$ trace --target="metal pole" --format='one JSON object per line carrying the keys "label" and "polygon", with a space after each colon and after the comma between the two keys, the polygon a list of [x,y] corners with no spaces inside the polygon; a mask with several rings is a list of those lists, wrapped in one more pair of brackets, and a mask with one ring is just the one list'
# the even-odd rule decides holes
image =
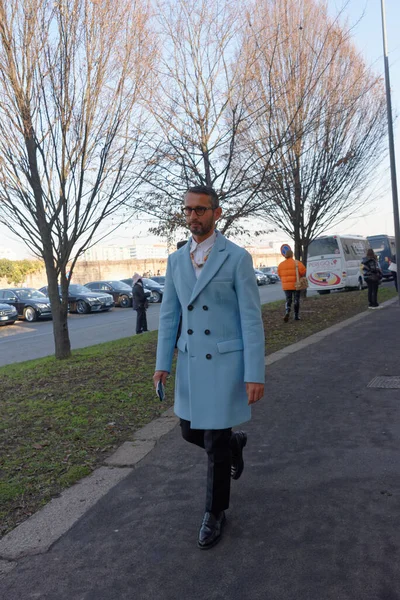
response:
{"label": "metal pole", "polygon": [[[384,0],[381,0],[382,27],[384,56],[385,76],[388,126],[389,147],[391,178],[392,194],[394,223],[396,250],[396,258],[397,266],[399,263],[400,241],[400,227],[399,212],[397,187],[396,168],[393,129],[390,82],[388,53],[387,49],[385,9]],[[398,295],[399,303],[400,305],[400,288],[399,286]]]}

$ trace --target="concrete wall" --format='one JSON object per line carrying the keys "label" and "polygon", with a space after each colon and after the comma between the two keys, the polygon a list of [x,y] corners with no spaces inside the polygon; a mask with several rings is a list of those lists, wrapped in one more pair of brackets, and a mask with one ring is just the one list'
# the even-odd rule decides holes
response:
{"label": "concrete wall", "polygon": [[131,260],[113,261],[79,261],[75,266],[71,281],[75,283],[79,283],[83,284],[91,281],[100,280],[117,280],[129,278],[136,272],[143,276],[145,273],[153,276],[158,274],[165,275],[167,259],[149,259],[143,260],[129,259]]}
{"label": "concrete wall", "polygon": [[[165,275],[167,259],[145,259],[141,260],[131,259],[132,260],[112,261],[78,261],[74,269],[71,281],[75,283],[85,284],[91,281],[100,280],[116,280],[128,278],[136,272],[143,276],[145,273],[153,276],[158,274]],[[253,262],[255,267],[264,266],[274,266],[279,264],[284,258],[279,254],[253,254]],[[26,280],[20,286],[39,288],[47,284],[47,279],[44,265],[41,271],[27,276]],[[13,287],[13,284],[8,284],[4,278],[0,280],[0,288]]]}

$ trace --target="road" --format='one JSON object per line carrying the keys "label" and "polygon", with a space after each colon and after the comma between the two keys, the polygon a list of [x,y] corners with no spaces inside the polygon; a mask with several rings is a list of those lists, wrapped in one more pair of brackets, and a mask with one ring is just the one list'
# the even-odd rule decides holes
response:
{"label": "road", "polygon": [[[41,321],[33,323],[18,321],[15,325],[0,327],[0,366],[47,356],[54,354],[54,345],[52,321]],[[134,335],[136,314],[130,309],[122,309],[117,307],[109,312],[84,315],[70,314],[69,319],[69,329],[72,348],[76,349]],[[285,298],[280,283],[259,287],[261,303],[266,303]],[[149,330],[156,330],[158,326],[160,304],[150,304],[147,314]]]}

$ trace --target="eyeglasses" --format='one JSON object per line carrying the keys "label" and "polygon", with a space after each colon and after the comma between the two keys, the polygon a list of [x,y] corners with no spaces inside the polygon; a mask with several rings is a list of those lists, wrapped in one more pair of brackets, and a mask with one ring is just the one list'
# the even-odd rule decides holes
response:
{"label": "eyeglasses", "polygon": [[196,215],[200,217],[204,215],[207,210],[214,210],[214,208],[210,207],[206,207],[198,206],[194,208],[192,208],[188,206],[183,206],[182,211],[187,217],[191,216],[193,210],[196,214]]}

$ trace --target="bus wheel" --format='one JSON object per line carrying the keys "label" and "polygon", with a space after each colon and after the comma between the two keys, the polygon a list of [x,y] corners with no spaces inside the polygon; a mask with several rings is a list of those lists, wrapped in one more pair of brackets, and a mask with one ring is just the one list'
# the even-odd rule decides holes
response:
{"label": "bus wheel", "polygon": [[323,295],[325,295],[330,294],[331,290],[320,290],[319,289],[318,294]]}

